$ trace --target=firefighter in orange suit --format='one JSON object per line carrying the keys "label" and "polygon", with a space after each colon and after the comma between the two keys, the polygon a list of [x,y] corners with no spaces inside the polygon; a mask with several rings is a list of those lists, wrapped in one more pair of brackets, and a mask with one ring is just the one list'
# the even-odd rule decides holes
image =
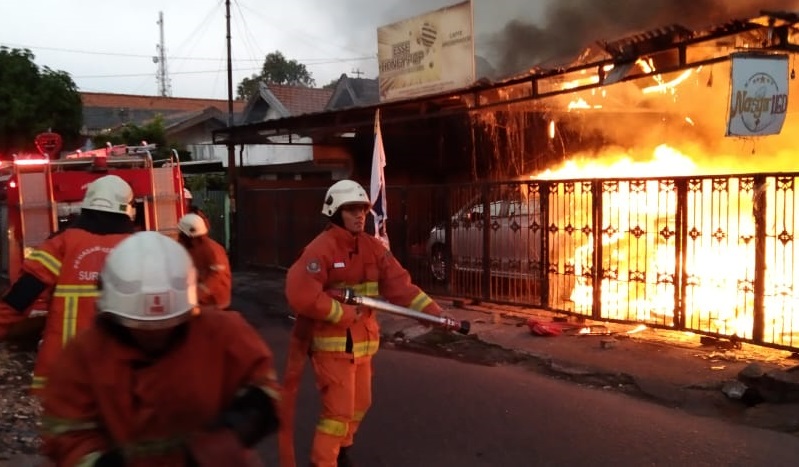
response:
{"label": "firefighter in orange suit", "polygon": [[316,427],[310,458],[312,465],[319,467],[352,466],[348,451],[353,444],[353,438],[371,403],[372,359],[379,347],[379,327],[373,311],[338,302],[328,294],[328,290],[345,287],[354,289],[361,296],[379,296],[392,303],[438,316],[442,309],[412,282],[409,274],[383,245],[380,240],[363,231],[370,206],[368,196],[360,184],[350,180],[342,180],[329,187],[321,212],[330,219],[330,225],[309,244],[286,274],[286,297],[297,318],[292,334],[284,385],[285,417],[280,436],[281,463],[284,467],[294,465],[293,436],[293,404],[303,360],[310,354],[323,411]]}
{"label": "firefighter in orange suit", "polygon": [[200,216],[194,213],[190,213],[183,216],[178,222],[179,240],[188,251],[198,272],[198,299],[200,305],[213,305],[224,310],[230,306],[231,298],[232,276],[228,257],[224,247],[209,237],[207,222]]}
{"label": "firefighter in orange suit", "polygon": [[95,314],[96,283],[99,272],[109,251],[117,244],[135,231],[133,199],[133,191],[126,181],[116,175],[108,175],[97,179],[88,185],[81,207],[81,214],[67,229],[55,234],[32,251],[23,262],[21,275],[5,294],[0,305],[0,338],[6,333],[10,325],[25,319],[33,304],[43,292],[49,291],[50,295],[48,314],[34,370],[32,389],[36,394],[42,388],[54,359],[69,340],[92,322]]}
{"label": "firefighter in orange suit", "polygon": [[157,232],[146,231],[133,234],[111,251],[101,272],[95,324],[71,341],[59,357],[43,393],[43,453],[58,466],[197,466],[202,467],[262,465],[252,446],[277,430],[279,389],[270,348],[239,314],[210,308],[197,315],[196,272],[189,255],[178,242]]}

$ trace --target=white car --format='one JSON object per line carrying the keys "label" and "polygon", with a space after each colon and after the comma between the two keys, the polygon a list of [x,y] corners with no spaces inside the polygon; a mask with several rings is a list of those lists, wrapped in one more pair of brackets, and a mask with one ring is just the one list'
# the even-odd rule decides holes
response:
{"label": "white car", "polygon": [[[544,228],[538,199],[528,201],[517,195],[504,199],[494,200],[489,203],[489,217],[488,221],[489,235],[490,268],[492,276],[507,277],[541,277],[542,232]],[[451,230],[451,240],[447,241],[447,228],[442,222],[431,230],[427,243],[427,249],[431,273],[435,279],[442,282],[448,280],[448,272],[480,272],[484,270],[483,263],[485,222],[483,204],[479,198],[462,207],[450,220]]]}

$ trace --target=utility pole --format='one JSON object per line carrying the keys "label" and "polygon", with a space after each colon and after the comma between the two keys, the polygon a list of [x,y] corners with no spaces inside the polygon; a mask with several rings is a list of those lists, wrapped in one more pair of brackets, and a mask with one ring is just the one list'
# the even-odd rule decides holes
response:
{"label": "utility pole", "polygon": [[168,75],[164,34],[164,29],[163,12],[159,12],[159,18],[157,22],[160,32],[160,42],[156,46],[158,54],[157,56],[153,57],[153,62],[158,64],[157,77],[159,95],[163,97],[171,97],[171,84]]}
{"label": "utility pole", "polygon": [[361,69],[355,68],[350,72],[356,76],[356,78],[360,78],[361,75],[366,74],[363,72],[359,70]]}
{"label": "utility pole", "polygon": [[[232,266],[236,266],[238,262],[237,227],[237,175],[234,145],[229,140],[227,144],[228,158],[228,177],[229,203],[230,207],[229,212],[229,255]],[[228,91],[228,129],[234,125],[232,69],[231,40],[230,0],[226,0],[226,13],[227,67]]]}

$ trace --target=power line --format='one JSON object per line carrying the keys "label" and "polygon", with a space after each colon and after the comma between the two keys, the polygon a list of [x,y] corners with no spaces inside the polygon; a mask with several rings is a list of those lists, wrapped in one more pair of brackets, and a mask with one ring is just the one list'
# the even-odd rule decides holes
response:
{"label": "power line", "polygon": [[299,29],[287,28],[284,22],[278,21],[273,22],[274,16],[267,17],[258,9],[251,8],[246,5],[241,5],[241,7],[247,10],[252,16],[259,17],[266,22],[277,28],[299,37],[299,39],[314,47],[318,48],[321,46],[332,46],[340,50],[362,53],[362,51],[357,51],[349,47],[346,47],[331,41],[329,37],[321,38],[308,33],[304,30]]}
{"label": "power line", "polygon": [[240,27],[243,32],[241,36],[242,41],[245,45],[245,49],[250,57],[254,60],[258,57],[265,57],[266,55],[259,46],[256,38],[247,25],[246,18],[242,11],[240,4],[236,1],[234,3],[236,7],[236,11],[238,14],[238,18],[234,17],[234,19],[240,19],[241,25]]}
{"label": "power line", "polygon": [[[97,75],[73,76],[74,79],[114,78],[121,78],[147,76],[151,76],[151,73],[134,73],[130,74],[117,74]],[[339,63],[350,61],[362,61],[374,59],[376,57],[363,57],[358,59],[334,60],[326,62],[318,62],[307,66],[315,66]],[[181,75],[198,74],[217,73],[220,71],[218,70],[200,70],[176,72],[170,72],[170,75]],[[243,72],[256,72],[262,70],[259,66],[258,68],[236,68],[232,71]]]}
{"label": "power line", "polygon": [[[33,50],[43,50],[92,55],[99,55],[119,57],[138,58],[152,60],[152,54],[135,54],[115,52],[92,51],[39,46],[29,46],[17,44],[1,43],[0,47],[19,48]],[[377,60],[375,56],[364,56],[360,57],[351,57],[347,58],[343,57],[333,58],[309,58],[293,59],[299,62],[307,65],[324,63],[324,64],[373,59]],[[224,57],[191,57],[169,56],[166,58],[171,61],[177,60],[196,61],[219,61]],[[264,58],[248,58],[246,59],[233,59],[234,62],[263,62]]]}

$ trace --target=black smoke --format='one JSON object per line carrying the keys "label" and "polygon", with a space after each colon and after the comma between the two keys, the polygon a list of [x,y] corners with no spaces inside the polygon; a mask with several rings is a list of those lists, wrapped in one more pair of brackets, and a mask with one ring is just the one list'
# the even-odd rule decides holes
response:
{"label": "black smoke", "polygon": [[656,28],[676,24],[695,30],[732,20],[754,17],[764,10],[775,11],[796,11],[799,7],[799,0],[561,0],[552,3],[547,7],[542,18],[532,21],[525,19],[510,20],[500,31],[490,35],[488,47],[492,52],[489,58],[496,68],[499,76],[512,75],[549,61],[574,57],[590,44],[599,41],[609,41]]}

